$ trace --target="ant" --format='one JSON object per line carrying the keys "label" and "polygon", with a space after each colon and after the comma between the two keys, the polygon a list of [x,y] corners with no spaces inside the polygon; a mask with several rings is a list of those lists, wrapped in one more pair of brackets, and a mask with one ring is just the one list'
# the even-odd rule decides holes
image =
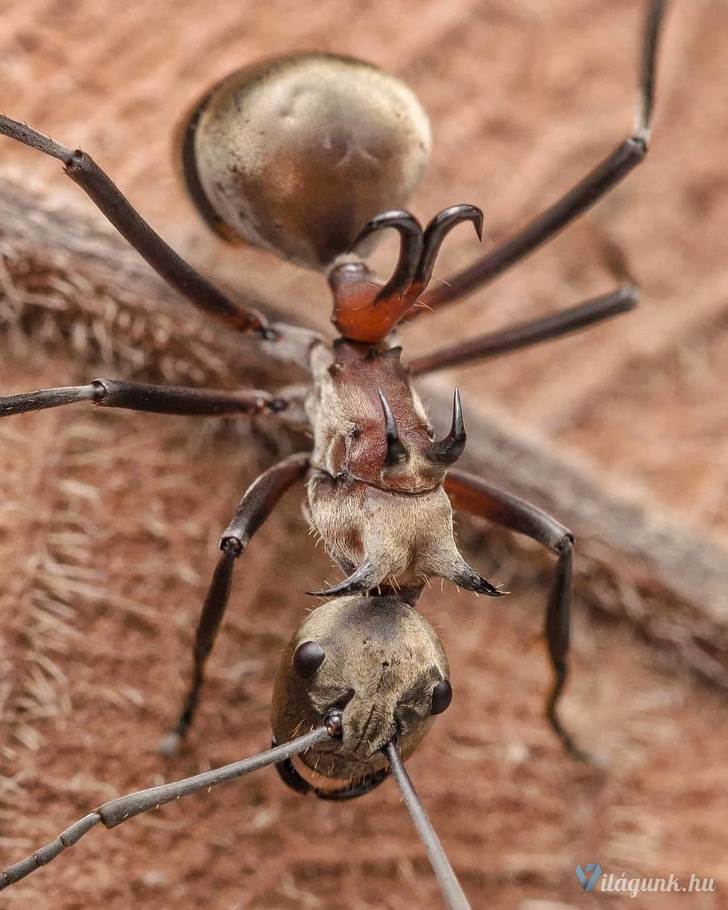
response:
{"label": "ant", "polygon": [[[403,766],[452,699],[447,657],[436,633],[415,607],[425,582],[436,575],[475,593],[497,598],[505,593],[465,563],[453,535],[453,509],[484,518],[534,539],[556,554],[556,570],[546,609],[545,634],[555,679],[546,703],[547,720],[571,756],[588,759],[561,722],[556,708],[567,679],[574,537],[568,529],[540,509],[453,466],[465,449],[466,435],[460,394],[455,390],[450,432],[437,439],[412,380],[453,364],[470,363],[570,333],[634,308],[636,288],[626,286],[552,315],[441,348],[406,364],[389,338],[395,327],[462,299],[520,261],[593,205],[644,159],[649,144],[658,38],[667,2],[649,0],[643,40],[636,130],[572,189],[511,238],[434,290],[427,289],[441,244],[455,225],[469,221],[482,241],[484,213],[474,205],[457,204],[437,214],[424,228],[403,206],[425,170],[431,142],[428,118],[413,93],[398,79],[365,62],[330,54],[300,54],[270,59],[241,70],[214,86],[193,108],[177,139],[186,186],[202,217],[215,232],[230,242],[248,241],[298,263],[324,271],[333,296],[333,323],[339,335],[331,344],[311,330],[270,323],[256,310],[261,299],[247,291],[247,306],[232,300],[183,260],[147,224],[88,153],[70,150],[28,126],[0,115],[0,133],[58,159],[106,217],[159,274],[195,306],[239,334],[256,338],[272,356],[306,366],[312,381],[304,403],[314,446],[267,469],[246,491],[220,542],[221,552],[196,630],[192,682],[175,726],[160,746],[167,755],[176,752],[194,719],[209,655],[228,604],[235,564],[283,494],[298,481],[307,483],[307,519],[346,578],[313,594],[326,600],[299,625],[280,661],[272,701],[273,747],[257,756],[193,777],[109,801],[70,826],[50,843],[0,874],[1,889],[49,862],[100,822],[109,828],[170,801],[273,764],[291,789],[332,801],[359,797],[393,774],[424,843],[448,907],[467,908],[468,903]],[[0,417],[79,402],[167,414],[234,416],[284,412],[293,400],[256,390],[228,392],[97,379],[85,385],[0,397]],[[362,258],[380,233],[391,228],[400,234],[399,257],[390,280],[381,282]]]}

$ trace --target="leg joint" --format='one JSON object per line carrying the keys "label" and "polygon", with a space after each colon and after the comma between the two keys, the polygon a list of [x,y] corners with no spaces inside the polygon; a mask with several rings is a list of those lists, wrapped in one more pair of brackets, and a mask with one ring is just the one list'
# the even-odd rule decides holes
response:
{"label": "leg joint", "polygon": [[574,548],[574,536],[571,531],[565,530],[563,534],[556,541],[553,545],[553,551],[558,557],[567,556]]}
{"label": "leg joint", "polygon": [[65,171],[74,179],[81,173],[87,173],[94,169],[94,163],[92,158],[85,152],[80,149],[75,149],[70,153],[65,161]]}
{"label": "leg joint", "polygon": [[635,133],[628,141],[635,156],[639,162],[645,157],[649,149],[649,128],[644,128]]}
{"label": "leg joint", "polygon": [[245,547],[244,543],[239,538],[231,536],[224,536],[220,542],[220,548],[225,554],[229,554],[236,559],[241,555]]}
{"label": "leg joint", "polygon": [[573,550],[575,538],[571,531],[566,531],[556,544],[556,551],[561,555]]}
{"label": "leg joint", "polygon": [[92,388],[93,395],[92,399],[92,403],[101,405],[108,396],[110,391],[106,380],[100,379],[93,379],[90,384]]}
{"label": "leg joint", "polygon": [[266,403],[266,408],[273,413],[279,413],[285,410],[289,407],[289,402],[286,398],[277,397]]}

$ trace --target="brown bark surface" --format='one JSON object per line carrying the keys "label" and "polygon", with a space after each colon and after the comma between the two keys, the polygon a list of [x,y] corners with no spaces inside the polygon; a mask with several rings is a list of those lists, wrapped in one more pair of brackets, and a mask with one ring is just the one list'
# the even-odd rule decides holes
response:
{"label": "brown bark surface", "polygon": [[[728,906],[725,696],[699,683],[685,645],[708,615],[701,644],[724,664],[725,596],[718,583],[725,540],[727,331],[725,117],[727,6],[715,0],[673,8],[663,49],[653,149],[647,162],[590,216],[486,293],[412,328],[405,342],[413,351],[574,302],[613,285],[602,249],[618,243],[645,292],[637,313],[572,339],[432,381],[433,400],[460,383],[467,408],[483,415],[468,443],[471,460],[514,477],[584,536],[571,681],[564,713],[582,743],[607,762],[603,771],[579,767],[564,756],[540,717],[549,672],[537,638],[550,561],[535,549],[463,523],[469,559],[515,594],[497,605],[436,587],[422,602],[448,648],[456,697],[410,765],[412,774],[475,908]],[[81,406],[4,421],[0,424],[1,759],[0,865],[24,855],[104,798],[248,755],[267,744],[270,690],[278,653],[310,604],[302,592],[336,575],[307,536],[295,493],[263,529],[238,569],[233,606],[211,662],[208,688],[188,751],[163,762],[154,749],[183,692],[194,625],[214,559],[217,535],[254,472],[296,443],[264,422],[257,433],[220,433],[181,418],[92,411]],[[435,132],[434,166],[412,206],[422,218],[455,201],[482,204],[491,241],[502,237],[570,184],[630,130],[640,2],[533,2],[367,3],[217,3],[34,2],[1,4],[0,109],[95,155],[147,216],[180,250],[233,285],[240,271],[289,309],[325,328],[329,306],[322,280],[254,252],[230,254],[205,233],[181,195],[169,158],[172,126],[200,91],[232,68],[264,54],[314,47],[363,56],[405,75],[429,109]],[[393,784],[341,807],[300,798],[284,789],[272,771],[135,821],[114,832],[95,831],[53,864],[2,895],[6,907],[395,908],[437,906],[437,889]],[[144,266],[99,232],[98,262],[89,254],[86,221],[70,231],[67,215],[90,210],[51,161],[3,140],[0,168],[34,183],[64,215],[33,248],[13,240],[4,211],[0,382],[4,391],[75,382],[101,372],[193,383],[278,385],[295,379],[196,320],[170,294],[149,300]],[[707,553],[696,582],[718,584],[702,612],[685,591],[690,566],[672,582],[661,551],[659,583],[603,544],[615,511],[584,503],[585,489],[557,471],[536,479],[524,452],[539,449],[589,465],[590,482],[630,493]],[[628,874],[716,877],[716,894],[610,898],[582,893],[573,874],[577,861]],[[465,229],[447,244],[437,275],[470,261],[479,250]],[[675,654],[656,647],[661,605],[671,624]],[[110,248],[119,265],[112,277],[101,268]],[[520,432],[529,439],[526,449],[507,449]]]}

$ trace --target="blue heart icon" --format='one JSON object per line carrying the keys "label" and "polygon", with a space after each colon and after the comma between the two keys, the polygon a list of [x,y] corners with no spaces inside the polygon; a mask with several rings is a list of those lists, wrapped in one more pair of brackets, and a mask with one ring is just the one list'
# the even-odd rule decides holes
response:
{"label": "blue heart icon", "polygon": [[588,863],[583,866],[579,863],[575,870],[577,878],[585,891],[589,892],[593,891],[596,884],[602,873],[602,869],[600,865],[595,863]]}

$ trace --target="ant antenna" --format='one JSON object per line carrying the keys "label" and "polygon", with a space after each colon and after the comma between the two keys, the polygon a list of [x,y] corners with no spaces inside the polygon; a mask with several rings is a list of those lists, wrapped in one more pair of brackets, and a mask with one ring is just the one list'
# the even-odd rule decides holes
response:
{"label": "ant antenna", "polygon": [[440,841],[418,796],[393,741],[390,741],[384,749],[392,770],[392,774],[400,789],[402,797],[425,848],[447,906],[448,910],[472,910],[470,905],[451,866]]}
{"label": "ant antenna", "polygon": [[235,779],[261,768],[290,758],[326,739],[337,735],[336,727],[327,722],[325,726],[320,727],[289,742],[246,759],[184,779],[139,791],[108,801],[72,824],[54,840],[39,849],[29,856],[0,872],[0,891],[54,859],[64,850],[75,843],[93,827],[100,822],[109,829],[115,827],[133,816],[158,808],[163,804]]}

